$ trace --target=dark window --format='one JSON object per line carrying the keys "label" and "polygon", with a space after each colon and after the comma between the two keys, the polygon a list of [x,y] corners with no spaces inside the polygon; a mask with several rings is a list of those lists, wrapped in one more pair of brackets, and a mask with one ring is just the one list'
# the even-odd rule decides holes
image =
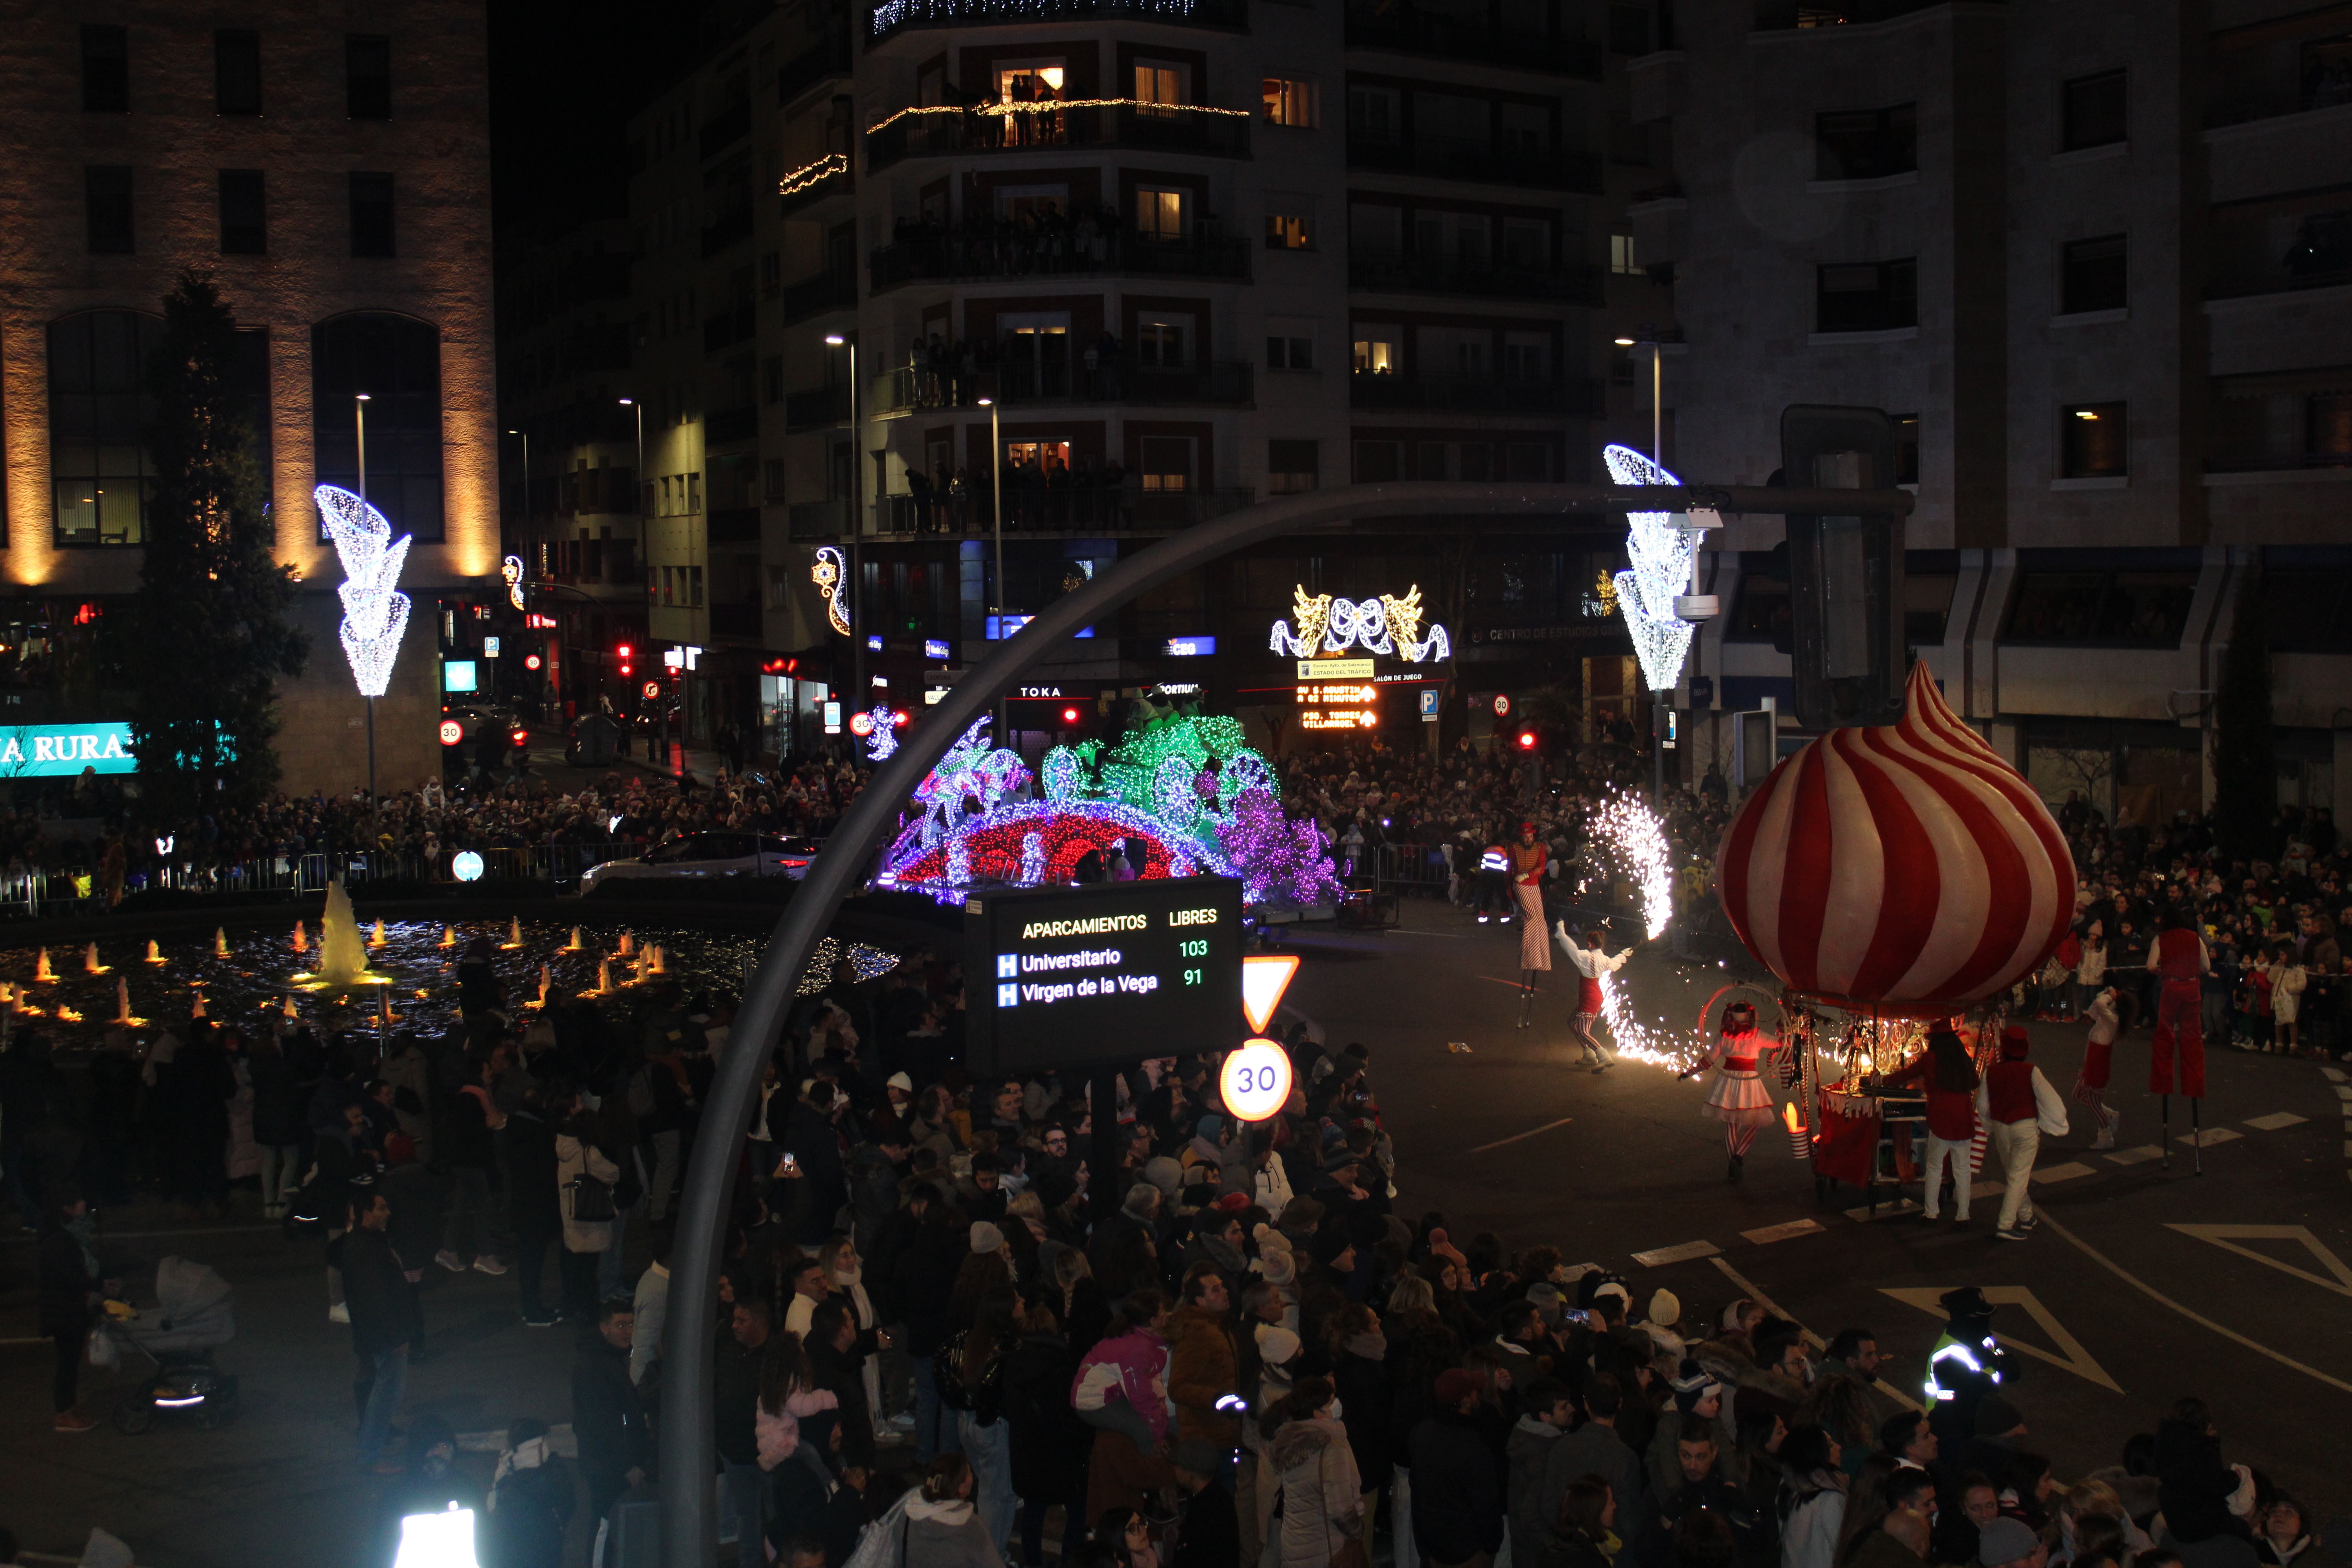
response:
{"label": "dark window", "polygon": [[2196,589],[2196,571],[2027,571],[2021,574],[2001,641],[2024,645],[2178,647]]}
{"label": "dark window", "polygon": [[1916,262],[1912,258],[1876,263],[1823,264],[1817,268],[1817,331],[1823,332],[1881,331],[1916,326]]}
{"label": "dark window", "polygon": [[2066,243],[2063,248],[2061,312],[2066,314],[2121,309],[2126,305],[2126,244],[2125,236],[2117,235]]}
{"label": "dark window", "polygon": [[395,233],[394,202],[394,177],[391,174],[353,172],[349,175],[351,255],[359,258],[389,258],[395,255]]}
{"label": "dark window", "polygon": [[1311,439],[1270,439],[1268,443],[1268,493],[1276,495],[1304,492],[1317,489],[1319,482],[1319,443]]}
{"label": "dark window", "polygon": [[121,26],[89,24],[80,27],[82,103],[85,111],[120,113],[129,111],[127,28]]}
{"label": "dark window", "polygon": [[2289,570],[2273,566],[2263,573],[2260,584],[2266,641],[2273,651],[2352,653],[2352,569],[2297,565]]}
{"label": "dark window", "polygon": [[2070,151],[2120,142],[2127,138],[2126,73],[2121,69],[2072,79],[2063,85],[2062,150]]}
{"label": "dark window", "polygon": [[221,170],[218,176],[220,231],[220,250],[226,255],[258,255],[266,253],[266,210],[264,174],[257,170]]}
{"label": "dark window", "polygon": [[1946,640],[1950,607],[1958,580],[1957,575],[1906,572],[1905,579],[1905,637],[1907,647],[1936,647]]}
{"label": "dark window", "polygon": [[1269,335],[1266,339],[1268,368],[1305,371],[1313,369],[1312,337]]}
{"label": "dark window", "polygon": [[50,436],[55,540],[59,545],[139,544],[143,541],[144,510],[153,486],[153,465],[144,443],[154,413],[148,375],[148,363],[160,339],[162,324],[155,317],[127,311],[107,310],[82,313],[50,325],[47,334]]}
{"label": "dark window", "polygon": [[1895,483],[1900,484],[1916,484],[1919,482],[1919,416],[1915,413],[1898,413],[1890,416],[1895,441]]}
{"label": "dark window", "polygon": [[1733,611],[1724,633],[1727,641],[1784,645],[1790,636],[1790,590],[1787,578],[1759,568],[1743,567]]}
{"label": "dark window", "polygon": [[85,169],[88,247],[90,254],[131,254],[134,250],[131,195],[131,171],[128,165],[88,165]]}
{"label": "dark window", "polygon": [[388,120],[392,115],[390,48],[388,37],[367,35],[349,35],[346,43],[347,115],[353,120]]}
{"label": "dark window", "polygon": [[2062,476],[2068,479],[2121,477],[2128,473],[2128,435],[2127,405],[2122,401],[2065,406],[2061,411]]}
{"label": "dark window", "polygon": [[216,112],[225,115],[259,115],[262,111],[262,87],[259,33],[249,29],[222,29],[215,33],[215,78]]}
{"label": "dark window", "polygon": [[431,324],[387,312],[360,312],[334,318],[313,328],[313,432],[318,481],[359,489],[356,394],[367,393],[365,493],[395,530],[425,542],[443,538],[443,475],[438,336]]}
{"label": "dark window", "polygon": [[1623,55],[1642,55],[1651,51],[1651,20],[1649,7],[1640,5],[1612,5],[1609,9],[1608,22],[1611,52]]}
{"label": "dark window", "polygon": [[1355,481],[1360,483],[1393,481],[1401,476],[1401,444],[1395,441],[1359,440],[1354,443]]}
{"label": "dark window", "polygon": [[1916,105],[1908,103],[1878,110],[1824,112],[1816,115],[1816,179],[1825,181],[1874,179],[1917,170]]}

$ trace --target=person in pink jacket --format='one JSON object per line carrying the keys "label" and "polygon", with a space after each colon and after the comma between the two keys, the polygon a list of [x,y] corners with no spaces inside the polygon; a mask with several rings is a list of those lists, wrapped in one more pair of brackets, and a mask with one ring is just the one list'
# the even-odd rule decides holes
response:
{"label": "person in pink jacket", "polygon": [[1169,1308],[1160,1291],[1147,1288],[1129,1291],[1105,1337],[1082,1359],[1070,1393],[1071,1404],[1080,1419],[1097,1428],[1089,1472],[1087,1518],[1098,1519],[1114,1507],[1147,1507],[1153,1492],[1175,1480],[1166,1457],[1172,1411],[1167,1392]]}

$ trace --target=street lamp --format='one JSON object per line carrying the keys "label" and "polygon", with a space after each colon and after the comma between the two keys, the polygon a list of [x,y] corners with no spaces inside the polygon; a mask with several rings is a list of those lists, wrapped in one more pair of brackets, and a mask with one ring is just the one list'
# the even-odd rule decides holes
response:
{"label": "street lamp", "polygon": [[1663,343],[1661,335],[1644,326],[1641,337],[1619,336],[1613,340],[1616,346],[1631,348],[1644,342],[1653,350],[1653,440],[1651,456],[1654,462],[1663,465],[1662,438],[1662,363]]}
{"label": "street lamp", "polygon": [[[990,464],[992,488],[992,521],[995,572],[992,612],[998,621],[998,640],[1006,636],[1003,585],[1002,479],[1003,469],[999,404],[992,396],[977,398],[978,405],[988,408],[991,421]],[[998,705],[997,734],[1002,737],[1009,733],[1009,705],[1001,701]]]}
{"label": "street lamp", "polygon": [[839,332],[826,334],[823,341],[828,346],[848,350],[849,422],[852,434],[852,487],[848,562],[851,619],[856,629],[852,638],[853,680],[857,707],[863,707],[871,693],[866,682],[865,627],[866,624],[863,613],[859,542],[863,534],[862,471],[865,456],[862,447],[862,400],[859,395],[856,345],[854,340]]}

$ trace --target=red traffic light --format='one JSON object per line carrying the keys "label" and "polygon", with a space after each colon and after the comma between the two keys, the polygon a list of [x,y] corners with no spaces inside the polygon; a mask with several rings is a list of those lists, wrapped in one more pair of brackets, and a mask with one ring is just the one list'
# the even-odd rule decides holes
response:
{"label": "red traffic light", "polygon": [[620,668],[620,674],[625,678],[631,676],[633,672],[632,666],[625,663]]}
{"label": "red traffic light", "polygon": [[903,727],[910,722],[909,715],[906,710],[898,710],[892,715],[894,727]]}
{"label": "red traffic light", "polygon": [[522,747],[527,745],[529,739],[528,730],[517,729],[510,732],[509,738],[512,744],[518,747]]}
{"label": "red traffic light", "polygon": [[1521,751],[1532,751],[1538,745],[1538,737],[1533,731],[1522,730],[1517,736],[1517,744]]}
{"label": "red traffic light", "polygon": [[627,660],[633,657],[633,647],[625,643],[617,646],[615,650],[617,657],[624,660]]}
{"label": "red traffic light", "polygon": [[1077,710],[1074,708],[1066,708],[1062,714],[1062,719],[1065,725],[1074,726],[1079,722],[1080,715]]}

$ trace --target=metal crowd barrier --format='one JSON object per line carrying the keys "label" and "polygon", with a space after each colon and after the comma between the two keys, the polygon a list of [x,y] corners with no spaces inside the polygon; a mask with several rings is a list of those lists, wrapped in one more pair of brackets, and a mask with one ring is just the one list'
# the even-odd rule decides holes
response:
{"label": "metal crowd barrier", "polygon": [[1372,855],[1373,886],[1377,891],[1408,891],[1444,897],[1449,876],[1442,848],[1435,845],[1390,843],[1378,846]]}
{"label": "metal crowd barrier", "polygon": [[[157,889],[202,895],[273,895],[291,900],[318,895],[334,879],[353,889],[373,881],[457,885],[452,863],[463,846],[449,848],[432,859],[410,852],[346,851],[264,856],[224,861],[185,857],[132,868],[124,881],[125,896]],[[629,841],[472,847],[483,863],[481,880],[547,882],[561,890],[575,887],[584,871],[603,862],[643,853],[643,847]],[[56,915],[101,911],[106,893],[99,872],[93,868],[53,870],[28,869],[0,873],[0,915]]]}

